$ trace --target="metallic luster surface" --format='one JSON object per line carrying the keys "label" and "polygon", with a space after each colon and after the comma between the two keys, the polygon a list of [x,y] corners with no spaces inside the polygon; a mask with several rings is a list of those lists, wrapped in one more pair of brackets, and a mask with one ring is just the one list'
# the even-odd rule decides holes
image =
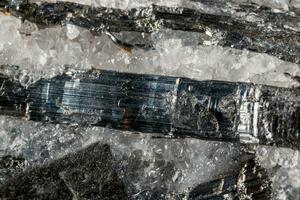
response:
{"label": "metallic luster surface", "polygon": [[19,116],[30,120],[66,124],[73,124],[82,126],[91,125],[107,127],[128,131],[161,134],[168,137],[193,137],[208,140],[216,140],[281,146],[299,149],[299,115],[299,88],[282,88],[246,83],[215,81],[198,81],[186,78],[122,73],[111,71],[97,71],[93,70],[86,72],[78,72],[62,74],[51,79],[42,79],[24,89],[18,84],[11,81],[7,78],[1,78],[1,95],[0,114]]}
{"label": "metallic luster surface", "polygon": [[188,200],[203,200],[208,199],[212,200],[231,199],[237,199],[235,200],[244,199],[251,199],[260,200],[271,199],[272,194],[271,189],[271,183],[268,172],[258,164],[254,157],[243,163],[241,167],[240,172],[221,177],[206,183],[201,184],[196,187],[190,192]]}

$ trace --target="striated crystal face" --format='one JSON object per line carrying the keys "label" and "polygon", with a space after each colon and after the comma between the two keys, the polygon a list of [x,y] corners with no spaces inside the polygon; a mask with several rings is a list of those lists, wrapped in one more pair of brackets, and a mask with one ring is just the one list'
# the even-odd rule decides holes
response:
{"label": "striated crystal face", "polygon": [[132,199],[136,200],[163,199],[294,199],[300,199],[299,111],[300,0],[212,0],[153,0],[149,1],[133,0],[65,0],[61,1],[51,0],[6,0],[0,2],[0,199]]}

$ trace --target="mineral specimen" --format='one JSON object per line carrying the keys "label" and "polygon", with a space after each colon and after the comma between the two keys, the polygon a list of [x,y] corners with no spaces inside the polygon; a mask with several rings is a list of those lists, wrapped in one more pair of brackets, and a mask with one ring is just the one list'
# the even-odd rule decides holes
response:
{"label": "mineral specimen", "polygon": [[[249,199],[258,198],[279,200],[300,199],[299,128],[299,32],[299,0],[293,0],[130,0],[62,0],[68,3],[51,0],[0,0],[0,75],[0,137],[0,179],[1,197],[20,199],[17,193],[25,188],[22,192],[27,198],[96,199],[105,199],[108,194],[102,187],[95,188],[101,181],[91,183],[88,178],[98,176],[103,166],[110,166],[109,174],[113,174],[113,180],[103,180],[117,187],[117,199],[148,200],[152,199],[177,200],[204,198],[213,195],[217,198],[227,198]],[[257,161],[248,163],[249,167],[257,171],[245,169],[240,148],[256,149]],[[94,143],[99,147],[98,141],[109,149],[108,160],[97,156],[90,146],[83,154],[81,150]],[[67,170],[59,163],[65,159],[76,162]],[[242,176],[246,170],[256,178],[249,182],[249,176]],[[265,172],[259,165],[268,170],[269,179]],[[69,13],[57,8],[66,8]],[[49,191],[58,191],[49,196]],[[133,134],[138,132],[153,134]],[[40,174],[41,170],[50,174]],[[134,73],[126,74],[111,71]],[[275,147],[256,144],[269,144]],[[279,148],[278,146],[295,148]]]}
{"label": "mineral specimen", "polygon": [[48,80],[43,79],[25,89],[18,84],[14,84],[7,78],[1,78],[1,105],[0,113],[15,115],[37,121],[46,121],[65,124],[94,125],[114,128],[124,130],[152,133],[161,133],[166,136],[185,137],[193,137],[211,140],[238,141],[243,143],[268,144],[299,149],[300,112],[299,107],[299,88],[290,89],[244,83],[235,83],[216,81],[195,81],[191,79],[149,75],[141,75],[115,72],[111,71],[97,71],[93,70],[88,72],[63,74]]}
{"label": "mineral specimen", "polygon": [[48,3],[37,4],[24,1],[14,1],[6,0],[1,5],[0,10],[11,13],[22,18],[33,22],[43,27],[69,23],[87,28],[94,34],[98,34],[104,31],[120,32],[120,31],[151,32],[158,30],[162,27],[177,30],[200,32],[208,32],[211,37],[210,43],[215,43],[222,46],[231,47],[239,49],[246,49],[261,53],[266,53],[276,56],[281,59],[292,62],[299,63],[299,57],[300,53],[298,47],[300,42],[299,27],[290,27],[285,24],[291,24],[295,25],[299,20],[299,11],[295,10],[292,14],[274,13],[269,10],[264,8],[242,7],[245,16],[249,12],[254,12],[259,17],[263,17],[264,21],[258,23],[243,19],[239,19],[228,15],[220,15],[205,13],[189,8],[171,8],[160,6],[152,6],[148,8],[141,8],[128,10],[124,10],[108,8],[93,8],[88,6],[66,2]]}

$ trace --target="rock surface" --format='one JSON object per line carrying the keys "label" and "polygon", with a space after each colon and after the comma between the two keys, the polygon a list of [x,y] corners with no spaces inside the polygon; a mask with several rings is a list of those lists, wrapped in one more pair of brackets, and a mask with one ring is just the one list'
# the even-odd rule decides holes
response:
{"label": "rock surface", "polygon": [[[256,52],[269,54],[277,57],[283,60],[296,63],[300,62],[298,46],[300,42],[299,27],[300,11],[295,9],[290,13],[275,13],[264,7],[246,6],[242,6],[237,9],[238,14],[231,14],[224,12],[215,14],[184,7],[175,8],[153,5],[149,7],[137,8],[125,10],[101,7],[95,8],[88,6],[66,2],[49,3],[45,2],[41,4],[29,3],[26,1],[20,1],[16,3],[13,1],[3,8],[4,11],[25,20],[35,23],[40,27],[49,27],[57,25],[72,24],[83,27],[89,30],[94,34],[98,35],[106,31],[115,32],[128,31],[148,33],[154,32],[163,28],[175,30],[187,31],[201,33],[209,33],[209,38],[205,42],[210,44],[239,49],[245,49]],[[248,15],[252,15],[252,19],[247,18]]]}

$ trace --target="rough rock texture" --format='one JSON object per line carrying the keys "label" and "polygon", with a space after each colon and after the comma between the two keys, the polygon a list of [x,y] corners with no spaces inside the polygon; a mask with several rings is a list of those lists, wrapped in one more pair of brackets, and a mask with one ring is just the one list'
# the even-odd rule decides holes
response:
{"label": "rough rock texture", "polygon": [[300,76],[300,70],[298,65],[282,61],[274,57],[263,54],[254,53],[244,50],[243,51],[213,46],[202,46],[196,45],[208,36],[199,34],[179,31],[163,30],[154,33],[149,36],[124,32],[118,37],[131,43],[137,42],[141,42],[150,37],[155,47],[154,50],[147,51],[139,49],[133,49],[132,54],[122,50],[105,35],[97,36],[91,35],[89,31],[72,25],[69,30],[77,31],[75,40],[68,37],[69,32],[67,28],[60,27],[38,30],[34,24],[28,23],[21,24],[21,21],[13,17],[1,15],[0,19],[2,28],[0,30],[2,36],[0,46],[1,51],[0,58],[0,63],[4,65],[17,65],[21,67],[1,66],[1,73],[11,76],[25,86],[32,83],[43,77],[51,77],[63,73],[67,64],[69,69],[81,69],[88,70],[92,67],[102,69],[136,73],[179,76],[197,79],[198,80],[207,80],[211,79],[218,80],[250,82],[264,84],[287,87],[300,85],[293,77]]}
{"label": "rough rock texture", "polygon": [[270,178],[273,183],[274,193],[274,199],[300,199],[300,181],[299,183],[300,177],[300,158],[299,151],[294,151],[287,149],[268,148],[262,147],[257,147],[257,154],[259,161],[262,165],[262,167],[266,168],[271,174]]}
{"label": "rough rock texture", "polygon": [[261,200],[270,199],[272,193],[271,182],[268,174],[266,170],[260,166],[254,158],[250,158],[241,164],[240,172],[233,172],[227,176],[221,177],[212,181],[205,183],[199,185],[192,190],[189,195],[189,200],[220,199],[250,199]]}
{"label": "rough rock texture", "polygon": [[[133,0],[122,0],[124,1],[116,0],[60,0],[61,1],[81,3],[81,4],[90,5],[97,7],[100,6],[120,8],[124,9],[129,8],[139,7],[143,6],[144,7],[153,4],[178,7],[183,7],[192,6],[200,8],[204,5],[219,5],[222,3],[224,7],[229,4],[229,5],[244,4],[255,4],[261,6],[267,6],[273,9],[277,9],[280,11],[285,11],[292,7],[300,8],[300,0],[216,0],[212,1],[208,0],[137,0],[139,1]],[[30,0],[30,2],[57,2],[58,0]]]}
{"label": "rough rock texture", "polygon": [[0,125],[1,140],[0,147],[2,154],[17,157],[21,157],[26,160],[26,165],[22,166],[17,169],[1,169],[1,182],[4,183],[12,176],[17,177],[17,174],[28,169],[36,167],[60,158],[77,151],[95,142],[106,143],[110,145],[113,156],[117,166],[117,172],[120,178],[125,184],[127,193],[130,199],[164,199],[165,196],[175,195],[184,196],[196,185],[202,182],[208,181],[214,177],[221,174],[226,174],[232,170],[239,167],[239,158],[240,154],[239,145],[235,144],[215,142],[207,142],[199,140],[185,139],[167,139],[153,138],[148,135],[139,135],[128,132],[115,131],[107,128],[70,126],[36,123],[28,121],[21,121],[13,118],[0,116],[1,127]]}
{"label": "rough rock texture", "polygon": [[[148,10],[140,7],[148,7],[150,16],[155,16],[150,8],[168,7],[167,11],[178,14],[182,15],[182,11],[179,7],[187,7],[186,11],[195,10],[205,17],[212,17],[212,21],[203,25],[200,33],[181,30],[172,30],[172,24],[164,23],[170,29],[163,28],[164,24],[156,23],[154,27],[147,27],[144,23],[137,26],[153,31],[149,33],[141,33],[126,31],[108,32],[100,27],[100,32],[88,30],[92,25],[81,27],[73,24],[64,18],[55,20],[59,25],[51,26],[42,26],[35,22],[40,20],[29,18],[22,20],[3,10],[4,1],[0,1],[0,64],[0,73],[11,78],[12,82],[20,82],[20,87],[27,87],[42,78],[51,78],[64,73],[81,70],[89,70],[93,68],[144,74],[169,75],[190,78],[197,80],[216,80],[236,82],[247,82],[284,87],[299,87],[300,68],[298,64],[299,48],[299,0],[234,0],[230,1],[218,0],[213,1],[203,0],[184,1],[156,0],[145,1],[129,0],[75,0],[67,0],[94,7],[98,10],[107,11],[121,9]],[[106,128],[80,126],[76,123],[69,125],[59,125],[28,121],[6,116],[0,116],[0,182],[4,188],[5,184],[34,170],[48,166],[64,157],[99,141],[104,144],[109,144],[116,166],[116,172],[124,187],[128,199],[186,199],[193,188],[240,169],[242,152],[239,144],[205,141],[194,139],[180,139],[160,138]],[[300,190],[299,181],[299,151],[265,146],[254,146],[259,164],[270,173],[272,184],[272,199],[299,199]],[[244,24],[238,31],[233,25],[215,27],[220,23],[224,25],[229,19]],[[60,182],[61,177],[73,177],[63,172],[57,180]],[[159,17],[166,17],[157,12],[155,22],[160,22]],[[248,34],[253,32],[262,43],[254,43],[259,40]],[[45,2],[41,0],[32,0],[29,2]],[[14,0],[13,3],[25,2],[21,0]],[[234,32],[229,30],[230,35],[227,28],[234,28]],[[77,188],[70,184],[67,188]],[[87,163],[96,163],[88,159]],[[84,183],[81,178],[78,185]],[[215,21],[219,16],[222,21]],[[268,32],[272,37],[265,37]],[[283,123],[290,123],[282,118]],[[152,2],[158,6],[151,7]],[[70,190],[68,194],[76,194]],[[271,108],[278,108],[275,104]],[[246,149],[252,147],[247,144]],[[52,0],[46,2],[56,2]]]}
{"label": "rough rock texture", "polygon": [[124,185],[118,177],[116,172],[113,158],[110,151],[109,145],[101,145],[96,143],[76,153],[72,153],[58,160],[56,160],[42,166],[30,169],[16,177],[14,177],[10,180],[6,181],[5,185],[0,186],[0,197],[4,199],[85,199],[126,199],[126,193]]}
{"label": "rough rock texture", "polygon": [[99,34],[104,31],[110,31],[114,32],[127,31],[143,32],[147,33],[156,31],[162,28],[197,32],[204,33],[208,32],[210,37],[206,42],[222,46],[240,49],[246,49],[257,52],[270,54],[286,61],[300,63],[299,53],[300,54],[299,48],[300,41],[299,26],[297,22],[300,18],[299,10],[296,10],[292,13],[274,13],[263,7],[241,7],[239,12],[243,11],[243,15],[248,15],[253,12],[254,17],[261,18],[259,21],[240,17],[231,16],[225,13],[215,14],[208,13],[193,9],[187,8],[171,8],[160,6],[154,6],[128,10],[124,10],[108,8],[93,8],[88,6],[66,2],[48,3],[39,4],[23,2],[22,1],[15,3],[16,2],[8,3],[3,10],[12,14],[20,17],[24,20],[28,20],[37,24],[42,27],[70,23],[76,25],[86,28],[95,34]]}

